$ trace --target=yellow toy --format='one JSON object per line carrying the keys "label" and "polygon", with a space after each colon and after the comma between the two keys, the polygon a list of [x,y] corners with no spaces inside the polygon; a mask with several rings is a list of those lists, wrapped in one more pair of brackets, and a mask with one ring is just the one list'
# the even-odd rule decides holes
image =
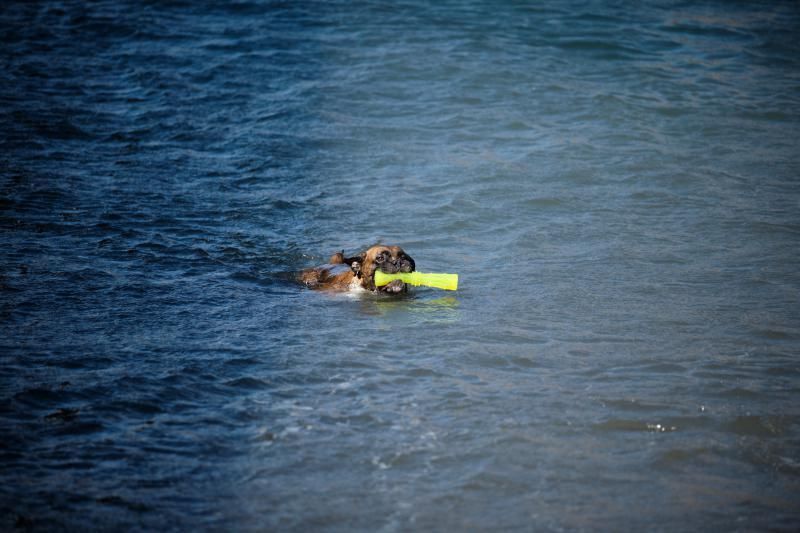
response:
{"label": "yellow toy", "polygon": [[375,286],[382,286],[386,285],[395,279],[399,279],[407,284],[415,286],[425,286],[448,290],[457,290],[458,282],[458,274],[440,273],[428,273],[416,272],[387,274],[377,269],[374,276]]}

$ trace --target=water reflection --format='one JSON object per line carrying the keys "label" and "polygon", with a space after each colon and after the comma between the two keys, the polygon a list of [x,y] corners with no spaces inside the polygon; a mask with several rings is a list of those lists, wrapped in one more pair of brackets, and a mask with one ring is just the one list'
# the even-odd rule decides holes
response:
{"label": "water reflection", "polygon": [[364,315],[380,316],[386,318],[405,322],[446,323],[454,323],[461,320],[460,302],[456,296],[432,297],[425,295],[411,294],[397,297],[376,296],[369,294],[359,295],[359,312]]}

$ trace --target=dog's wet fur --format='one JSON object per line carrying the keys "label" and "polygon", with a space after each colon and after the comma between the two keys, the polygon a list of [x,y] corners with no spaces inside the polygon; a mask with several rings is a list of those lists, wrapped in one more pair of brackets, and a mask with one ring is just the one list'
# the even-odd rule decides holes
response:
{"label": "dog's wet fur", "polygon": [[388,294],[399,294],[407,291],[407,285],[400,280],[394,280],[388,284],[381,287],[375,287],[374,277],[375,271],[380,270],[387,274],[413,272],[415,268],[415,261],[398,246],[376,245],[353,257],[346,257],[343,252],[337,252],[330,257],[328,264],[304,270],[299,275],[299,280],[308,287],[321,290],[336,291],[364,290]]}

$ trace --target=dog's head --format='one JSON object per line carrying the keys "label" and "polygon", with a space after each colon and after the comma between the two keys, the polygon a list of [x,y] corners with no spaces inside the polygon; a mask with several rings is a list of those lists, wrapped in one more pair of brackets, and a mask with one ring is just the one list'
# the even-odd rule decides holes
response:
{"label": "dog's head", "polygon": [[[377,245],[370,248],[355,258],[350,258],[345,260],[361,281],[362,287],[368,290],[376,290],[374,275],[377,269],[390,274],[413,272],[415,268],[415,261],[398,246],[391,246]],[[382,292],[401,292],[405,290],[405,285],[398,280],[387,285],[376,289]]]}

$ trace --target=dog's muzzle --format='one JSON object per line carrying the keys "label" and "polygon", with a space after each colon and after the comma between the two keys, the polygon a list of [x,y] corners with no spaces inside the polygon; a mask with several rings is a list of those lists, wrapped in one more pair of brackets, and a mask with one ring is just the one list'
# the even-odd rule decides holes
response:
{"label": "dog's muzzle", "polygon": [[386,261],[379,265],[380,270],[388,274],[413,272],[415,268],[414,261],[409,258],[404,257],[394,260]]}

